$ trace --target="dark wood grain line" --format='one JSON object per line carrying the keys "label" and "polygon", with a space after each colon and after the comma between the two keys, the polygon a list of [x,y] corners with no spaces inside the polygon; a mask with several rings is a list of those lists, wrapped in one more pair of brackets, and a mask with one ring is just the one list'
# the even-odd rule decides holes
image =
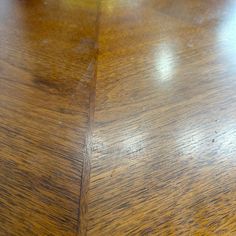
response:
{"label": "dark wood grain line", "polygon": [[97,3],[97,7],[96,28],[95,51],[95,56],[93,66],[93,70],[92,68],[93,74],[91,84],[89,99],[89,122],[86,139],[86,154],[83,161],[83,167],[81,181],[80,199],[79,204],[78,231],[78,235],[87,235],[88,215],[87,217],[88,209],[88,196],[90,176],[91,166],[91,160],[93,144],[92,137],[93,137],[94,117],[95,109],[96,91],[97,71],[99,51],[99,30],[101,13],[100,8],[100,0]]}

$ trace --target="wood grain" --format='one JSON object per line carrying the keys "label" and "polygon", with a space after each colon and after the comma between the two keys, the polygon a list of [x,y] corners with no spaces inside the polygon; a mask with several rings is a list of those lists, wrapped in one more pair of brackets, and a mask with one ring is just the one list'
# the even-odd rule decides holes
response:
{"label": "wood grain", "polygon": [[127,0],[102,0],[100,25],[99,44],[95,115],[95,123],[93,137],[93,151],[91,163],[91,173],[88,212],[88,235],[232,235],[236,235],[236,128],[235,124],[236,110],[235,79],[236,75],[235,18],[236,8],[235,1],[161,0],[141,0],[137,1]]}
{"label": "wood grain", "polygon": [[0,5],[0,236],[55,235],[93,235],[97,236],[116,235],[236,235],[236,94],[235,26],[236,4],[231,0],[181,0],[177,1],[167,0],[57,0],[1,0]]}
{"label": "wood grain", "polygon": [[35,0],[1,0],[0,5],[0,235],[6,236],[15,235],[67,235],[76,235],[78,230],[80,197],[83,165],[87,155],[87,145],[90,99],[95,64],[96,52],[95,48],[96,40],[96,27],[97,6],[95,1]]}

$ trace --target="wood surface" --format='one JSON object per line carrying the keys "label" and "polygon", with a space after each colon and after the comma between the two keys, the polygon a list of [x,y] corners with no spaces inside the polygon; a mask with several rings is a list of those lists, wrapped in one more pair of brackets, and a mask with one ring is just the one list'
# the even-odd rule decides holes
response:
{"label": "wood surface", "polygon": [[97,10],[97,5],[95,1],[33,0],[0,0],[0,7],[0,235],[7,236],[47,235],[64,236],[76,235],[78,231],[80,197],[83,165],[85,157],[87,157],[87,140],[90,109],[90,99],[95,61],[96,24]]}
{"label": "wood surface", "polygon": [[171,236],[191,236],[236,235],[236,72],[236,23],[236,2],[231,0],[58,0],[0,0],[0,236],[62,235],[115,236],[150,235]]}
{"label": "wood surface", "polygon": [[100,12],[99,49],[93,143],[93,152],[91,162],[91,173],[88,212],[88,236],[107,235],[156,235],[164,236],[221,235],[232,236],[236,235],[236,86],[236,48],[235,44],[236,34],[235,20],[236,6],[235,1],[163,0],[102,0]]}

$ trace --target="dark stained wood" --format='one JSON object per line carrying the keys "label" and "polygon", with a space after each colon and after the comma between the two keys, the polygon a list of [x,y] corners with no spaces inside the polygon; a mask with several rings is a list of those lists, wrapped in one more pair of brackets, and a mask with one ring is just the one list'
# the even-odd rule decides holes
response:
{"label": "dark stained wood", "polygon": [[93,151],[91,165],[90,191],[88,197],[88,235],[236,235],[236,117],[236,62],[235,58],[236,52],[235,42],[236,34],[235,22],[236,8],[235,1],[226,0],[220,1],[178,0],[142,0],[138,1],[128,0],[102,0],[99,40],[100,50],[98,60],[94,133],[93,138]]}
{"label": "dark stained wood", "polygon": [[80,197],[83,165],[88,153],[87,145],[90,99],[91,91],[95,88],[92,84],[94,72],[96,53],[95,45],[96,41],[96,28],[97,6],[96,1],[88,0],[84,1],[50,0],[1,0],[0,5],[0,235],[6,236],[13,235],[67,235],[76,235],[78,230]]}

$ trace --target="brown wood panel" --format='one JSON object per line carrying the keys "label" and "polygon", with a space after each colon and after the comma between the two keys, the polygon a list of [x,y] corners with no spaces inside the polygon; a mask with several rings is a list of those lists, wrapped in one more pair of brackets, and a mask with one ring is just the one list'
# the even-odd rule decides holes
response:
{"label": "brown wood panel", "polygon": [[64,0],[0,0],[0,7],[0,235],[6,236],[15,235],[58,235],[76,235],[78,230],[80,197],[82,176],[82,171],[84,160],[87,156],[87,145],[90,99],[95,62],[95,51],[97,6],[96,1],[88,0],[84,1]]}
{"label": "brown wood panel", "polygon": [[91,163],[91,174],[88,213],[88,235],[232,235],[236,235],[236,97],[235,93],[236,87],[236,49],[235,45],[236,31],[235,24],[236,6],[235,1],[226,0],[218,1],[181,0],[177,1],[167,0],[101,0],[101,10],[99,44],[100,49],[98,65],[95,114],[95,124],[93,138],[93,153]]}

